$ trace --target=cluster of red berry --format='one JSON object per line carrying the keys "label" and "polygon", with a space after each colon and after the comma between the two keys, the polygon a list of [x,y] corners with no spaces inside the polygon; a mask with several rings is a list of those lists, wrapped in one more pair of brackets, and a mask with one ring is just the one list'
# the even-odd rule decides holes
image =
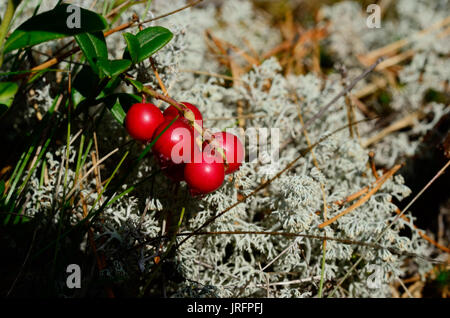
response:
{"label": "cluster of red berry", "polygon": [[149,103],[139,103],[132,106],[127,113],[125,120],[126,129],[132,138],[144,142],[148,142],[159,136],[152,149],[164,173],[173,180],[177,182],[184,181],[188,184],[191,194],[196,195],[206,194],[217,190],[223,183],[226,174],[230,174],[238,170],[244,158],[244,151],[242,143],[237,136],[227,132],[219,132],[211,135],[207,141],[202,140],[203,123],[203,117],[197,107],[189,103],[183,102],[184,110],[179,109],[171,105],[162,113],[156,105]]}

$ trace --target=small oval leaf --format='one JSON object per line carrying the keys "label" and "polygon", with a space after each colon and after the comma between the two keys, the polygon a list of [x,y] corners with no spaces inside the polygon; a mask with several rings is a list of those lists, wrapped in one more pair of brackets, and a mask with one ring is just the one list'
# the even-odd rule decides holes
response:
{"label": "small oval leaf", "polygon": [[129,54],[133,64],[137,63],[139,59],[140,48],[140,44],[138,38],[134,35],[130,33],[124,33],[123,35],[126,41]]}
{"label": "small oval leaf", "polygon": [[128,69],[131,65],[133,63],[129,60],[124,59],[118,60],[110,60],[102,58],[99,58],[97,64],[97,65],[103,74],[109,77],[113,77],[118,75],[122,73]]}
{"label": "small oval leaf", "polygon": [[97,65],[98,58],[108,58],[108,53],[107,48],[103,32],[96,32],[94,33],[84,33],[76,35],[75,38],[79,46],[83,52],[87,60],[96,74],[100,73],[99,72]]}
{"label": "small oval leaf", "polygon": [[[145,29],[136,34],[140,46],[139,55],[137,62],[141,62],[149,57],[155,53],[167,44],[173,37],[173,33],[169,30],[163,27],[158,26],[154,26]],[[124,53],[124,58],[129,58],[130,54],[128,47]]]}

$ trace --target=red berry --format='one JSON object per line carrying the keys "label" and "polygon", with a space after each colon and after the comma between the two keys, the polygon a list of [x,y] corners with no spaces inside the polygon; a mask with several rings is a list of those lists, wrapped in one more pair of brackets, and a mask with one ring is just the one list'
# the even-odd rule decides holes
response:
{"label": "red berry", "polygon": [[[160,161],[160,162],[169,161],[178,164],[184,162],[190,161],[196,146],[194,142],[193,133],[189,125],[179,119],[177,119],[158,139],[153,146],[152,150]],[[166,118],[157,128],[154,134],[153,138],[158,137],[161,132],[168,126],[169,126],[172,120]]]}
{"label": "red berry", "polygon": [[225,176],[224,169],[224,165],[219,157],[214,155],[203,152],[202,156],[202,160],[198,163],[193,162],[185,164],[184,175],[185,180],[190,188],[192,194],[206,194],[215,191],[222,185]]}
{"label": "red berry", "polygon": [[223,149],[227,165],[225,165],[225,174],[230,174],[238,170],[242,163],[244,158],[244,149],[242,144],[239,138],[231,133],[225,132],[219,132],[212,135],[214,139],[215,143],[210,143],[206,145],[204,151],[210,153],[215,153],[220,154],[215,147],[215,145]]}
{"label": "red berry", "polygon": [[145,142],[149,141],[152,137],[156,129],[164,120],[163,115],[157,106],[149,103],[137,103],[132,106],[126,114],[125,123],[126,128],[129,134],[133,139]]}
{"label": "red berry", "polygon": [[[182,120],[188,124],[189,124],[189,121],[184,117],[183,113],[178,110],[178,109],[171,105],[165,110],[163,114],[166,120],[167,119],[172,119],[176,116],[179,115],[181,119]],[[185,102],[180,103],[184,105],[193,112],[194,116],[196,122],[199,122],[199,125],[203,127],[202,124],[203,119],[202,115],[196,106],[192,104]]]}

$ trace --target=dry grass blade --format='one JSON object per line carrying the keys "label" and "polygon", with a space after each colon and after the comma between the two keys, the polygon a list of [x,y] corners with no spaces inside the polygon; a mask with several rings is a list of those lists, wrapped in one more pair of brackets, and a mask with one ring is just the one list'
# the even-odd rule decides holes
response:
{"label": "dry grass blade", "polygon": [[359,99],[361,99],[376,92],[378,90],[385,87],[388,83],[389,82],[385,79],[381,77],[375,77],[374,75],[374,78],[370,84],[368,84],[359,90],[353,93],[352,97]]}
{"label": "dry grass blade", "polygon": [[238,78],[234,78],[234,77],[221,74],[204,71],[193,70],[187,69],[181,69],[180,72],[192,73],[195,74],[208,76],[213,77],[221,78],[226,80],[237,81],[242,81],[242,79]]}
{"label": "dry grass blade", "polygon": [[367,147],[381,140],[385,137],[394,132],[405,128],[414,125],[415,121],[421,117],[423,115],[419,112],[415,112],[413,113],[408,115],[391,124],[391,125],[382,130],[381,132],[365,141],[361,145],[366,148]]}
{"label": "dry grass blade", "polygon": [[404,61],[409,59],[414,56],[415,52],[414,50],[410,50],[403,52],[389,58],[388,58],[378,65],[375,70],[377,71],[381,71],[398,64]]}

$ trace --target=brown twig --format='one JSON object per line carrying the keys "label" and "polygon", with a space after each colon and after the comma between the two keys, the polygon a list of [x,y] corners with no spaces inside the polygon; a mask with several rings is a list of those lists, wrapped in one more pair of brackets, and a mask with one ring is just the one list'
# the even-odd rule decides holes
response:
{"label": "brown twig", "polygon": [[157,68],[154,59],[150,57],[149,59],[150,63],[151,66],[157,80],[160,87],[164,94],[164,95],[168,96],[168,92],[164,84],[161,79],[157,70]]}
{"label": "brown twig", "polygon": [[242,79],[238,78],[234,78],[231,76],[215,73],[204,71],[193,70],[185,69],[181,69],[180,72],[184,72],[196,74],[201,75],[205,75],[207,76],[220,78],[233,81],[242,81]]}
{"label": "brown twig", "polygon": [[304,128],[308,127],[311,123],[323,116],[326,111],[335,103],[342,97],[348,94],[354,87],[357,83],[363,79],[376,68],[378,64],[380,64],[383,60],[383,58],[380,58],[373,64],[368,68],[361,74],[352,80],[352,82],[346,87],[336,96],[327,104],[323,107],[312,117],[307,121],[306,122]]}
{"label": "brown twig", "polygon": [[[208,231],[198,232],[193,232],[186,232],[178,233],[177,236],[185,236],[189,237],[193,235],[198,235],[196,236],[205,235],[209,236],[218,235],[259,235],[282,236],[292,238],[301,237],[320,240],[326,240],[335,241],[343,244],[352,245],[356,245],[368,247],[378,249],[385,249],[389,251],[394,254],[401,255],[407,255],[424,259],[432,263],[439,264],[447,264],[444,262],[423,256],[418,254],[406,252],[401,251],[395,248],[383,246],[377,243],[358,241],[342,238],[338,238],[334,237],[317,235],[286,232],[255,231],[222,231],[212,232]],[[143,246],[140,243],[139,246]],[[156,238],[151,239],[155,240]]]}
{"label": "brown twig", "polygon": [[369,163],[373,176],[377,179],[379,179],[379,175],[376,169],[374,157],[375,157],[375,153],[372,151],[370,151],[369,154]]}

